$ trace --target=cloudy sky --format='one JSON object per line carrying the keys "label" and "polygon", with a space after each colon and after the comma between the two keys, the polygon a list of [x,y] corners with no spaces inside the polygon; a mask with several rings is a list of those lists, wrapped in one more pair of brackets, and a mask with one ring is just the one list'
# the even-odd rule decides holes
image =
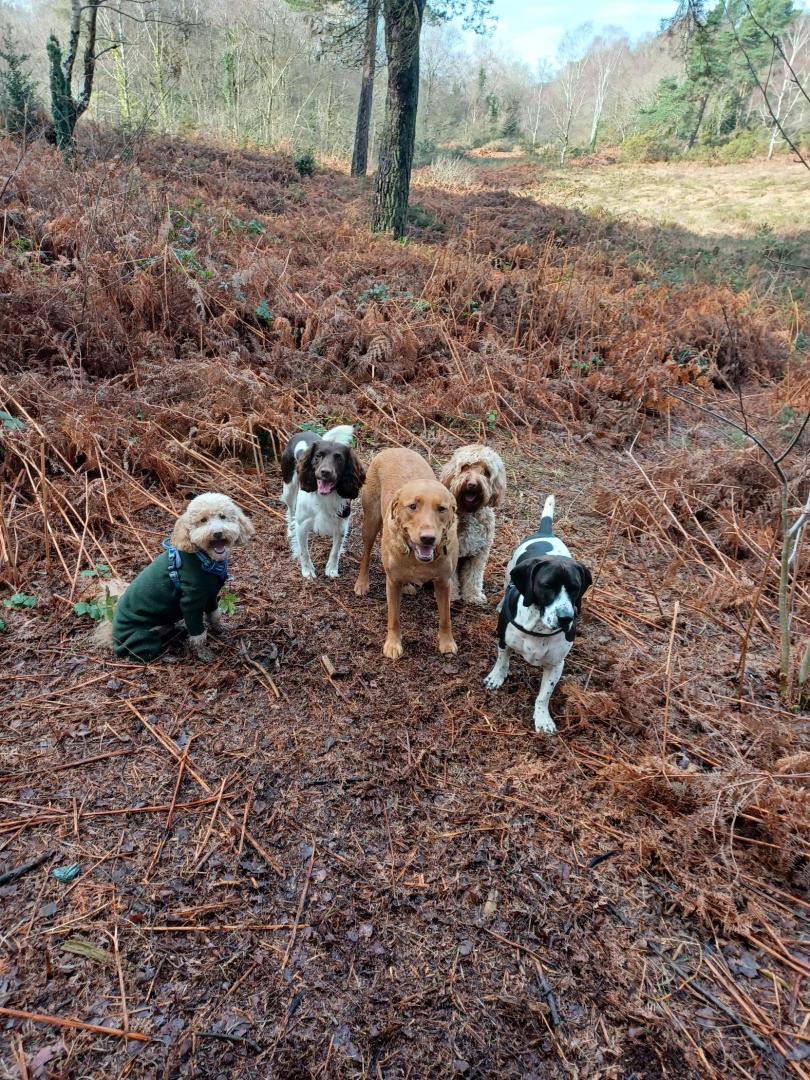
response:
{"label": "cloudy sky", "polygon": [[622,28],[633,40],[658,30],[662,19],[670,18],[677,10],[677,0],[616,0],[610,5],[590,0],[495,0],[494,10],[498,17],[497,28],[492,39],[499,49],[507,49],[533,66],[540,58],[552,59],[562,35],[585,22],[593,22],[595,30],[607,25]]}

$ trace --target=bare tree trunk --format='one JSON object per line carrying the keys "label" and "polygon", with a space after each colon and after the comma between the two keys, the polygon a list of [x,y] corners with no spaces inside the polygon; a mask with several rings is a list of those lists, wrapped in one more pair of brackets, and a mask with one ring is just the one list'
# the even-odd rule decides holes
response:
{"label": "bare tree trunk", "polygon": [[385,121],[381,144],[372,221],[373,231],[391,231],[396,239],[405,235],[410,182],[414,148],[419,88],[419,43],[426,0],[384,0],[385,34],[388,74]]}
{"label": "bare tree trunk", "polygon": [[[47,46],[50,68],[51,99],[56,141],[60,149],[67,151],[72,147],[75,127],[78,120],[90,104],[97,57],[95,50],[98,11],[103,0],[88,0],[83,8],[81,0],[71,0],[71,9],[67,52],[63,59],[59,43],[54,34],[50,36]],[[72,83],[73,70],[79,47],[82,27],[82,12],[87,9],[85,49],[83,55],[83,73],[81,90],[77,98],[73,98]]]}
{"label": "bare tree trunk", "polygon": [[687,145],[687,150],[691,150],[693,147],[697,138],[709,97],[709,92],[707,91],[702,98],[697,119],[693,130],[690,135]]}
{"label": "bare tree trunk", "polygon": [[371,117],[376,66],[377,32],[380,4],[380,0],[369,0],[367,12],[363,69],[360,96],[358,106],[351,171],[351,176],[366,176],[368,160],[369,130]]}

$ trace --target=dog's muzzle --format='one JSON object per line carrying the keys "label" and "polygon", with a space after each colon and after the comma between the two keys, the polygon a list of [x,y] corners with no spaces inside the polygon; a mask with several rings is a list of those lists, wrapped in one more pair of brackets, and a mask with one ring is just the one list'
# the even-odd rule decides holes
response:
{"label": "dog's muzzle", "polygon": [[336,479],[331,476],[326,477],[316,476],[317,492],[320,495],[329,495],[334,489],[336,485]]}
{"label": "dog's muzzle", "polygon": [[462,508],[468,511],[475,511],[481,507],[483,500],[483,492],[480,484],[468,484],[462,490],[460,496],[460,501]]}
{"label": "dog's muzzle", "polygon": [[228,551],[228,542],[222,533],[218,534],[215,534],[211,543],[211,550],[217,555],[221,557]]}

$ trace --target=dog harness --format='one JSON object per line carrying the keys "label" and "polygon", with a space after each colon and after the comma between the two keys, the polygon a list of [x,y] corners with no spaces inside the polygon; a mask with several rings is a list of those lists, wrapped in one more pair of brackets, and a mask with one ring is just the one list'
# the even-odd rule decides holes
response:
{"label": "dog harness", "polygon": [[[178,595],[181,591],[181,585],[179,572],[182,565],[182,557],[180,551],[171,544],[170,539],[163,539],[162,546],[167,553],[169,566],[168,575]],[[203,552],[194,552],[204,571],[213,575],[219,579],[221,584],[228,580],[227,559],[218,561],[212,559]]]}
{"label": "dog harness", "polygon": [[500,610],[497,630],[498,642],[502,649],[506,647],[505,636],[507,625],[512,625],[522,633],[534,637],[551,637],[565,632],[566,640],[573,642],[576,632],[576,614],[567,632],[560,626],[556,630],[544,632],[528,630],[518,623],[515,617],[518,599],[520,595],[519,590],[511,583],[506,590],[503,602]]}

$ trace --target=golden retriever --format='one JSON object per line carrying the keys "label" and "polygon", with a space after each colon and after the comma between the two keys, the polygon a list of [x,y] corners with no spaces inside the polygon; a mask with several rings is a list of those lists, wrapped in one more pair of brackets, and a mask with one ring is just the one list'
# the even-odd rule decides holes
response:
{"label": "golden retriever", "polygon": [[453,638],[450,611],[450,589],[458,558],[457,517],[455,498],[435,477],[429,465],[418,453],[405,449],[387,449],[379,453],[370,463],[362,493],[363,519],[363,550],[358,577],[354,589],[358,596],[366,595],[369,588],[368,572],[371,552],[377,537],[382,529],[381,554],[386,576],[388,623],[383,653],[389,659],[397,660],[403,653],[400,624],[400,606],[403,587],[409,583],[433,582],[439,614],[439,653],[454,654],[459,650]]}

